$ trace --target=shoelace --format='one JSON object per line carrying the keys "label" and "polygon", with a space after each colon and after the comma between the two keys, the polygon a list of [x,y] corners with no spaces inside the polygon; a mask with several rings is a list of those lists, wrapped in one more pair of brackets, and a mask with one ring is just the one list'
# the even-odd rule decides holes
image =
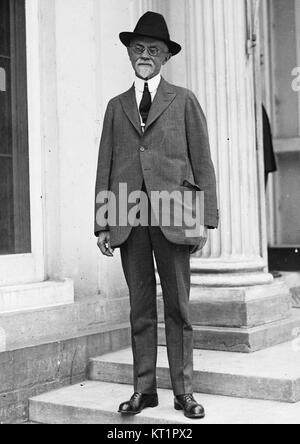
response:
{"label": "shoelace", "polygon": [[137,392],[136,394],[135,392],[131,399],[133,401],[134,401],[139,398],[140,394],[140,393]]}
{"label": "shoelace", "polygon": [[192,395],[188,394],[190,395],[185,395],[184,398],[185,401],[188,402],[195,402],[194,397],[193,399],[193,395]]}

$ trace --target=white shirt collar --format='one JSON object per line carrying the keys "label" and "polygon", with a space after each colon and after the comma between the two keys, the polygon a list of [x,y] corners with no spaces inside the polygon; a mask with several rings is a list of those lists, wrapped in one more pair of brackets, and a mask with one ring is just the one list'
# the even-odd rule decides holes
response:
{"label": "white shirt collar", "polygon": [[152,93],[156,92],[158,88],[161,81],[161,74],[158,74],[158,75],[151,79],[147,81],[144,81],[136,76],[135,79],[135,87],[139,92],[143,93],[144,91],[144,86],[146,82],[148,83],[148,85],[150,93]]}

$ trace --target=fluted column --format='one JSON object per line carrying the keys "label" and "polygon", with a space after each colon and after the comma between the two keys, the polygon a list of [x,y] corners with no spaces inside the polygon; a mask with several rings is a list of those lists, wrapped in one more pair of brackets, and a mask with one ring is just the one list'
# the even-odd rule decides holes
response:
{"label": "fluted column", "polygon": [[[195,347],[231,351],[250,352],[290,340],[294,323],[290,318],[290,293],[283,281],[276,280],[267,272],[264,218],[259,187],[259,177],[257,155],[257,135],[255,107],[254,56],[247,53],[247,17],[251,17],[245,6],[251,7],[251,0],[167,0],[167,17],[172,36],[182,43],[183,51],[181,55],[173,59],[169,65],[168,77],[173,83],[188,87],[196,94],[207,116],[213,161],[216,169],[220,215],[220,228],[211,232],[208,244],[198,256],[192,258],[191,320],[195,327]],[[164,345],[164,336],[160,329],[160,342]]]}
{"label": "fluted column", "polygon": [[[193,283],[207,285],[249,285],[272,283],[272,276],[265,272],[267,265],[262,255],[258,189],[258,177],[256,155],[256,137],[252,58],[248,59],[246,52],[246,14],[244,1],[228,0],[189,0],[184,3],[186,38],[186,51],[187,81],[188,87],[196,93],[206,113],[208,121],[212,153],[217,175],[220,215],[220,229],[212,232],[207,246],[199,256],[192,259]],[[200,274],[205,270],[205,275]]]}

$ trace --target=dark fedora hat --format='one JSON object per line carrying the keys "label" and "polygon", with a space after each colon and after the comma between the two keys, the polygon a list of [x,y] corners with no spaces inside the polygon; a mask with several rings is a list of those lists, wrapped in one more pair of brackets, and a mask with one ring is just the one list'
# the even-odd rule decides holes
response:
{"label": "dark fedora hat", "polygon": [[124,32],[120,33],[120,39],[123,44],[128,48],[132,39],[136,37],[148,37],[156,39],[162,41],[167,44],[170,52],[173,56],[177,55],[182,49],[180,45],[170,40],[170,36],[166,22],[162,15],[154,12],[149,11],[142,16],[138,22],[134,32]]}

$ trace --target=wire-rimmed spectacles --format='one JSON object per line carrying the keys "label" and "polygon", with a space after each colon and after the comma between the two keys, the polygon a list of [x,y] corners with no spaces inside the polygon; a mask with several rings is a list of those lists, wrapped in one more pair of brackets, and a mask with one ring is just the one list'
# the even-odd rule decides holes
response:
{"label": "wire-rimmed spectacles", "polygon": [[166,52],[155,46],[148,47],[138,44],[130,46],[130,48],[138,55],[143,55],[145,51],[146,50],[148,54],[152,57],[156,57],[160,55],[161,53]]}

